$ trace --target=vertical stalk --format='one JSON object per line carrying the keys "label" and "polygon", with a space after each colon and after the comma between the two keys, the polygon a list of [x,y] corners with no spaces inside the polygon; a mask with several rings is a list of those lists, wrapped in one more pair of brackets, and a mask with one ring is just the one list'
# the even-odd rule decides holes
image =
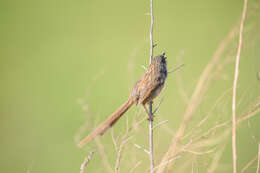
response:
{"label": "vertical stalk", "polygon": [[150,0],[150,18],[151,22],[150,29],[150,63],[151,63],[153,56],[153,46],[154,48],[153,39],[153,26],[154,22],[153,9],[153,0]]}
{"label": "vertical stalk", "polygon": [[247,5],[247,0],[244,0],[244,3],[242,15],[240,25],[239,36],[239,40],[237,52],[236,59],[235,68],[234,79],[233,88],[232,107],[232,146],[233,164],[233,173],[237,173],[237,155],[236,136],[236,99],[237,87],[239,72],[239,64],[241,51],[242,45],[242,38],[244,22],[246,17]]}
{"label": "vertical stalk", "polygon": [[153,173],[154,166],[153,155],[153,118],[152,107],[152,103],[150,103],[149,106],[149,115],[150,113],[149,118],[149,150],[150,166],[150,173]]}
{"label": "vertical stalk", "polygon": [[[153,102],[149,103],[149,150],[150,166],[150,173],[153,173],[154,168],[153,151],[153,114],[152,107],[152,103]],[[153,0],[150,0],[150,18],[151,22],[150,31],[150,63],[152,62],[153,56],[153,46],[154,48],[153,39],[153,26],[154,22],[153,9]]]}

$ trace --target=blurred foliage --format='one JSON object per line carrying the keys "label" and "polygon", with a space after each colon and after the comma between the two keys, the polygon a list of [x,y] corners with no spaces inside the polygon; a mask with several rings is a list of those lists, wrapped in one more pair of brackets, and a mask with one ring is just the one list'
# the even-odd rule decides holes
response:
{"label": "blurred foliage", "polygon": [[[48,0],[26,0],[22,1],[14,0],[2,0],[0,4],[0,34],[1,38],[0,47],[0,76],[1,82],[0,89],[0,135],[1,139],[0,148],[0,172],[79,172],[80,166],[86,156],[92,151],[96,151],[87,168],[91,172],[109,172],[107,167],[103,165],[104,161],[104,155],[100,155],[95,142],[82,149],[77,148],[76,141],[86,135],[96,124],[104,119],[127,99],[130,90],[134,83],[144,71],[141,66],[147,66],[149,62],[149,1],[110,1],[78,0],[74,1]],[[155,119],[155,123],[164,120],[169,120],[167,124],[162,126],[155,131],[155,164],[159,163],[161,158],[168,149],[170,142],[183,119],[183,115],[188,104],[183,94],[190,98],[202,71],[209,62],[221,42],[238,23],[241,16],[243,1],[230,0],[208,1],[165,1],[154,0],[154,6],[155,24],[154,29],[154,41],[159,44],[155,48],[155,55],[165,51],[168,57],[168,68],[173,68],[180,64],[185,63],[184,67],[176,73],[170,74],[165,89],[155,104],[164,96],[165,98]],[[187,132],[195,127],[206,115],[210,117],[202,127],[193,131],[195,136],[221,122],[231,120],[231,89],[233,82],[234,62],[238,39],[237,34],[230,42],[221,57],[222,66],[218,64],[219,72],[214,76],[207,89],[187,128]],[[238,116],[244,115],[260,103],[260,82],[258,76],[260,68],[260,18],[259,1],[253,0],[248,3],[248,16],[246,20],[239,78],[238,99]],[[177,160],[174,169],[178,172],[191,172],[192,168],[199,172],[206,172],[216,153],[221,153],[220,159],[217,165],[216,172],[232,172],[231,136],[229,135],[212,145],[209,144],[208,149],[216,148],[213,153],[198,155],[187,153]],[[259,114],[239,125],[237,141],[238,147],[238,166],[240,171],[257,153],[258,149],[257,143],[260,139]],[[122,154],[120,165],[120,172],[127,172],[141,161],[135,172],[144,172],[148,167],[148,158],[145,154],[134,147],[134,143],[144,146],[148,146],[147,123],[144,122],[129,135],[134,136],[129,140]],[[116,154],[111,137],[109,132],[101,138],[99,144],[104,150],[109,165],[114,169]],[[113,130],[116,136],[123,136],[127,116],[130,124],[134,121],[134,114],[142,112],[142,108],[133,106]],[[222,134],[230,125],[220,129],[215,133]],[[255,172],[256,162],[246,171]],[[87,124],[82,130],[79,137],[79,129]],[[223,98],[216,102],[223,93]],[[225,58],[230,60],[225,64]],[[182,144],[189,142],[184,140]],[[146,116],[142,114],[139,118]]]}

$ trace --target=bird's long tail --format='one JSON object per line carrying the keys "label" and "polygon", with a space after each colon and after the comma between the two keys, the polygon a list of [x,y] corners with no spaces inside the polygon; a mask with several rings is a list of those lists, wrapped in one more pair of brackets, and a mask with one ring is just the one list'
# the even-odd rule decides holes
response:
{"label": "bird's long tail", "polygon": [[79,147],[83,147],[83,146],[97,137],[97,136],[102,135],[111,127],[115,124],[124,113],[131,107],[134,102],[133,99],[129,98],[125,103],[110,116],[95,129],[85,138],[79,143]]}

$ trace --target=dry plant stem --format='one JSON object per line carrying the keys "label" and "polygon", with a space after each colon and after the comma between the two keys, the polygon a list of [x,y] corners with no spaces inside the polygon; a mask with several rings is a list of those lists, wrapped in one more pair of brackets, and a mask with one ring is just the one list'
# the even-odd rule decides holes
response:
{"label": "dry plant stem", "polygon": [[239,64],[241,51],[242,45],[242,36],[244,23],[246,16],[247,4],[247,0],[244,0],[244,4],[241,21],[240,23],[239,40],[237,52],[236,59],[235,70],[233,87],[233,91],[232,106],[232,144],[233,162],[233,173],[237,173],[237,155],[236,150],[237,152],[236,145],[236,99],[237,85],[239,70]]}
{"label": "dry plant stem", "polygon": [[160,106],[164,99],[164,97],[162,97],[162,98],[155,108],[153,112],[151,113],[154,114],[158,111],[158,110]]}
{"label": "dry plant stem", "polygon": [[[194,112],[199,104],[200,104],[201,100],[200,98],[202,97],[204,92],[207,89],[205,87],[207,83],[208,78],[212,72],[213,69],[217,64],[222,54],[225,50],[230,41],[233,39],[237,29],[236,25],[227,36],[220,44],[218,48],[214,54],[211,60],[204,70],[200,77],[196,87],[189,102],[188,106],[184,115],[184,119],[177,132],[175,137],[173,138],[170,146],[168,150],[163,157],[160,163],[164,163],[175,155],[176,155],[178,145],[190,120],[192,117]],[[166,167],[160,167],[157,172],[159,173],[163,173],[165,168]],[[171,167],[174,163],[174,161],[169,164],[168,169],[171,169]]]}
{"label": "dry plant stem", "polygon": [[115,139],[114,132],[114,128],[112,128],[111,131],[111,135],[114,146],[116,153],[118,151],[117,146],[117,139]]}
{"label": "dry plant stem", "polygon": [[136,144],[135,143],[135,147],[143,151],[147,154],[149,155],[150,152],[146,149]]}
{"label": "dry plant stem", "polygon": [[199,152],[187,149],[183,149],[184,152],[188,152],[191,153],[195,155],[202,155],[214,152],[215,150],[215,148],[212,149],[207,151]]}
{"label": "dry plant stem", "polygon": [[206,121],[209,117],[213,111],[223,98],[225,98],[228,93],[232,88],[231,88],[227,90],[219,97],[218,97],[214,105],[213,106],[204,118],[188,132],[187,131],[186,135],[185,135],[180,139],[182,140],[188,137],[192,134],[193,134],[195,129],[201,127]]}
{"label": "dry plant stem", "polygon": [[121,154],[123,149],[125,145],[131,137],[129,137],[123,140],[122,141],[119,148],[117,155],[117,158],[115,166],[115,173],[118,173],[119,171],[119,166],[121,158]]}
{"label": "dry plant stem", "polygon": [[[226,126],[232,122],[233,121],[229,120],[215,126],[206,131],[201,135],[197,137],[192,139],[175,153],[176,154],[164,162],[162,162],[157,166],[153,169],[155,170],[161,168],[170,163],[175,161],[176,160],[172,158],[176,158],[180,157],[180,154],[185,152],[189,152],[191,147],[193,147],[198,148],[203,146],[196,146],[196,143],[200,142],[200,141],[208,136],[216,130],[221,127],[222,127]],[[257,114],[260,110],[256,108],[255,110],[250,112],[247,114],[240,117],[237,121],[237,125],[241,124],[242,122],[251,118]],[[211,165],[209,170],[207,171],[210,172],[214,172],[215,169],[217,165],[218,164],[213,162]],[[230,128],[224,132],[224,136],[226,136],[226,137],[231,133],[232,129]],[[199,153],[195,153],[197,152],[191,151],[195,154],[206,154],[212,151],[210,150],[205,152]],[[219,160],[221,155],[215,157],[214,160],[215,161],[219,162],[217,161]],[[224,150],[225,146],[222,146],[224,147],[220,150]],[[224,151],[220,151],[220,153],[222,152]],[[215,154],[218,155],[218,153]]]}
{"label": "dry plant stem", "polygon": [[153,0],[150,0],[150,15],[151,19],[149,20],[151,20],[150,33],[150,63],[151,63],[153,56],[153,46],[154,48],[153,39],[153,26],[154,22],[153,9]]}
{"label": "dry plant stem", "polygon": [[258,157],[257,166],[256,173],[259,173],[260,161],[260,143],[258,143]]}
{"label": "dry plant stem", "polygon": [[[203,134],[192,139],[186,144],[176,152],[176,154],[172,157],[177,157],[181,155],[179,154],[186,152],[190,152],[189,148],[190,149],[192,147],[199,148],[203,146],[196,146],[196,144],[208,136],[219,128],[226,126],[232,122],[231,120],[228,120],[209,129],[203,133]],[[249,119],[258,114],[260,111],[259,107],[257,110],[257,107],[254,111],[250,112],[247,114],[240,117],[237,121],[237,125],[241,124],[244,121]],[[232,129],[230,128],[224,132],[224,136],[228,136],[231,133]],[[217,163],[214,163],[214,165],[212,165],[210,171],[207,172],[214,172],[214,170],[217,165]],[[199,153],[197,153],[193,151],[192,150],[193,154],[205,154],[210,152],[213,150],[210,150],[205,152]],[[161,163],[160,162],[159,167],[163,167],[163,165],[167,165],[164,163],[171,163],[166,161],[166,162]],[[220,156],[216,156],[218,157],[216,160],[220,159]],[[226,147],[223,147],[223,151],[224,149]],[[170,157],[169,160],[171,160]],[[217,155],[217,153],[215,154]],[[174,161],[173,159],[172,161]],[[157,166],[156,167],[157,169]]]}
{"label": "dry plant stem", "polygon": [[[168,159],[169,160],[164,162],[162,162],[157,166],[153,169],[155,170],[155,168],[157,169],[161,168],[170,163],[175,161],[175,159],[172,160],[173,159],[172,158],[180,156],[181,153],[188,152],[188,151],[190,148],[195,146],[197,148],[202,147],[202,145],[200,146],[196,145],[196,143],[201,141],[201,140],[205,138],[218,129],[222,127],[226,126],[232,122],[231,120],[228,120],[213,127],[204,132],[203,134],[192,139],[175,153],[175,155]],[[240,117],[237,121],[237,125],[241,124],[242,122],[251,118],[256,115],[260,112],[260,108],[257,108],[257,107],[245,115],[240,116]],[[217,165],[217,163],[212,164],[207,172],[213,172]],[[231,127],[224,132],[224,136],[228,136],[232,131]],[[219,160],[220,158],[220,154],[217,159],[216,157],[214,160]],[[212,151],[206,151],[206,153],[210,152]],[[205,152],[203,153],[198,153],[201,154],[205,154]],[[170,160],[172,161],[168,162]],[[224,146],[223,149],[224,151]]]}
{"label": "dry plant stem", "polygon": [[243,173],[254,163],[257,159],[257,154],[255,157],[246,164],[244,168],[242,168],[241,173]]}
{"label": "dry plant stem", "polygon": [[[129,138],[129,134],[134,127],[135,126],[137,126],[145,120],[146,119],[143,119],[139,121],[134,123],[129,127],[128,122],[128,117],[127,120],[126,127],[126,132],[122,139],[120,143],[119,149],[118,150],[116,149],[117,152],[117,157],[115,167],[115,171],[116,173],[119,172],[119,166],[122,155],[121,152],[122,154],[123,149],[128,141],[133,137],[131,135]],[[117,142],[115,142],[115,148],[118,148],[117,147]],[[140,146],[138,146],[140,147],[141,150],[142,148]],[[137,149],[138,147],[137,147],[138,145],[136,145]],[[112,137],[113,139],[113,136]]]}
{"label": "dry plant stem", "polygon": [[154,129],[168,122],[168,120],[163,120],[165,121],[162,121],[155,125],[153,128]]}
{"label": "dry plant stem", "polygon": [[219,151],[216,152],[209,167],[207,171],[207,173],[211,173],[215,172],[215,171],[217,167],[221,157],[226,146],[226,144],[223,144],[225,145],[221,147]]}
{"label": "dry plant stem", "polygon": [[134,167],[130,170],[130,173],[133,173],[136,168],[143,162],[141,161],[140,161],[136,163]]}
{"label": "dry plant stem", "polygon": [[[178,86],[179,91],[182,97],[186,104],[189,102],[188,95],[183,86],[183,83],[182,78],[180,74],[180,73],[177,72],[176,78]],[[181,58],[184,56],[184,51],[181,51],[180,55],[178,56],[177,60],[179,64],[182,64]]]}
{"label": "dry plant stem", "polygon": [[185,65],[183,64],[182,64],[178,66],[173,69],[168,71],[168,75],[170,73],[172,73],[178,70]]}
{"label": "dry plant stem", "polygon": [[89,156],[85,158],[84,161],[81,165],[80,169],[80,173],[84,173],[84,171],[87,165],[92,158],[94,154],[94,152],[92,152],[88,155]]}
{"label": "dry plant stem", "polygon": [[193,169],[194,165],[192,161],[192,173],[194,173],[194,167]]}
{"label": "dry plant stem", "polygon": [[240,117],[237,121],[237,124],[241,123],[241,122],[246,120],[254,116],[259,112],[260,112],[260,108],[254,108],[254,109],[245,115],[241,116]]}
{"label": "dry plant stem", "polygon": [[149,148],[150,146],[149,150],[150,164],[150,172],[153,173],[154,166],[153,155],[153,120],[152,107],[152,103],[150,103],[149,106],[149,113],[150,113],[149,117],[150,115],[149,120],[149,133],[150,131],[149,136]]}
{"label": "dry plant stem", "polygon": [[181,156],[178,155],[178,156],[172,158],[162,163],[159,163],[161,164],[157,166],[153,169],[155,170],[161,168],[159,167],[163,167],[169,163],[181,157]]}
{"label": "dry plant stem", "polygon": [[[154,168],[153,153],[153,116],[152,105],[152,101],[149,105],[149,137],[149,150],[150,166],[150,172],[153,173]],[[150,18],[151,22],[150,31],[150,63],[152,62],[153,56],[153,49],[154,45],[153,42],[153,26],[154,22],[153,9],[153,0],[150,0]]]}
{"label": "dry plant stem", "polygon": [[102,159],[103,164],[105,167],[107,171],[108,172],[112,173],[114,172],[110,164],[109,163],[107,156],[105,153],[103,144],[100,142],[100,139],[96,139],[95,141],[98,147],[98,151]]}

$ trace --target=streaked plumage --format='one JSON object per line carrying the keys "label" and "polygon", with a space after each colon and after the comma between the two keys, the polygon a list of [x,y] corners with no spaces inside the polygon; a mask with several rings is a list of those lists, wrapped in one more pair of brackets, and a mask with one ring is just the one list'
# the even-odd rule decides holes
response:
{"label": "streaked plumage", "polygon": [[117,121],[134,103],[138,104],[142,104],[144,106],[158,96],[162,89],[163,89],[167,75],[167,64],[165,54],[164,52],[163,54],[158,56],[154,57],[146,72],[136,83],[133,88],[127,101],[118,109],[102,123],[95,129],[84,139],[80,142],[79,146],[81,147],[92,140],[99,135],[103,135],[106,131],[106,130],[114,125]]}

